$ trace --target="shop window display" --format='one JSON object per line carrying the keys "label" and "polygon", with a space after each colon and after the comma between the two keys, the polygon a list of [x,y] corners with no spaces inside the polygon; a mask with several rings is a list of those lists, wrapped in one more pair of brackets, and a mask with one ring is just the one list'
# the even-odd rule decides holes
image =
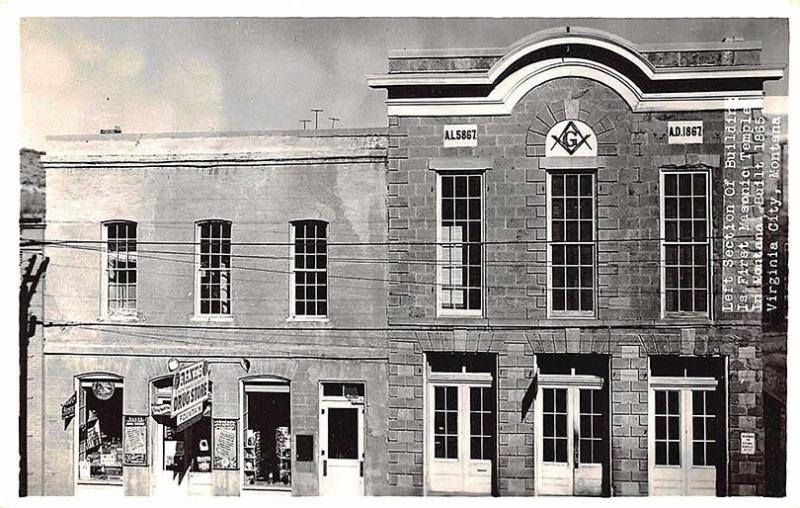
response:
{"label": "shop window display", "polygon": [[85,482],[121,483],[123,472],[122,424],[123,394],[122,383],[114,380],[93,380],[91,381],[82,381],[79,391],[79,438],[78,461],[78,481]]}
{"label": "shop window display", "polygon": [[245,487],[289,488],[291,484],[291,447],[289,386],[285,384],[250,384],[245,386],[244,400],[243,465]]}

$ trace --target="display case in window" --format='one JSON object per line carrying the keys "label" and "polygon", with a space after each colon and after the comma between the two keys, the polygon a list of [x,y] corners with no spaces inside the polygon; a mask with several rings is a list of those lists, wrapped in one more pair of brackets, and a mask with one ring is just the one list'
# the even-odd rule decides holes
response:
{"label": "display case in window", "polygon": [[81,381],[78,397],[78,479],[78,483],[104,483],[121,484],[123,473],[122,416],[122,383],[114,380],[93,380]]}
{"label": "display case in window", "polygon": [[261,463],[261,432],[250,429],[248,429],[245,434],[243,471],[244,469],[245,481],[245,485],[255,485],[257,480],[262,480],[263,473]]}

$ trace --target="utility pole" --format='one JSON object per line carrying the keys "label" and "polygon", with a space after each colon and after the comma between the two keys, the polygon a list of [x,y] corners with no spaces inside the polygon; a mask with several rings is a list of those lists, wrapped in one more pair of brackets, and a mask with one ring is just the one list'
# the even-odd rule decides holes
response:
{"label": "utility pole", "polygon": [[331,129],[333,129],[335,128],[335,124],[336,122],[342,120],[339,118],[333,117],[329,117],[329,118],[331,121]]}
{"label": "utility pole", "polygon": [[319,128],[318,121],[319,113],[323,112],[325,110],[321,109],[313,109],[313,108],[309,111],[312,111],[314,113],[315,117],[314,122],[315,120],[315,130]]}
{"label": "utility pole", "polygon": [[312,120],[308,119],[302,119],[298,121],[301,123],[302,123],[303,129],[304,130],[306,130],[307,123],[308,123]]}

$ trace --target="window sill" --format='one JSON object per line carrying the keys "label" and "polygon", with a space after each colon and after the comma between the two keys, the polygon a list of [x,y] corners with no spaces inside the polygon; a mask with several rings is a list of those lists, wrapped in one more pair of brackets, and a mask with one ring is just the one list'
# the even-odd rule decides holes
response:
{"label": "window sill", "polygon": [[77,485],[105,486],[122,487],[124,482],[120,480],[118,481],[98,480],[78,480]]}
{"label": "window sill", "polygon": [[270,491],[291,492],[292,488],[291,485],[284,486],[282,485],[243,485],[242,488],[243,490],[258,491]]}
{"label": "window sill", "polygon": [[696,313],[664,313],[661,320],[673,322],[682,322],[702,324],[710,324],[712,320],[708,313],[704,313],[700,314]]}
{"label": "window sill", "polygon": [[290,316],[285,321],[286,326],[289,328],[299,327],[303,326],[320,328],[321,329],[332,327],[332,320],[328,317],[322,317],[318,318],[304,317]]}
{"label": "window sill", "polygon": [[482,311],[448,311],[440,309],[437,314],[436,318],[443,318],[447,319],[452,318],[469,318],[482,319],[483,317]]}
{"label": "window sill", "polygon": [[137,322],[141,320],[141,317],[137,314],[133,315],[103,315],[99,317],[99,321],[108,322],[120,322],[124,323],[131,322]]}
{"label": "window sill", "polygon": [[598,318],[594,313],[588,314],[581,313],[575,312],[563,311],[553,311],[548,315],[548,319],[559,320],[571,319],[588,320],[594,320]]}
{"label": "window sill", "polygon": [[330,322],[330,316],[291,316],[286,319],[286,322],[311,322],[326,323]]}
{"label": "window sill", "polygon": [[234,315],[200,315],[194,314],[190,319],[194,322],[211,322],[230,323],[234,322]]}

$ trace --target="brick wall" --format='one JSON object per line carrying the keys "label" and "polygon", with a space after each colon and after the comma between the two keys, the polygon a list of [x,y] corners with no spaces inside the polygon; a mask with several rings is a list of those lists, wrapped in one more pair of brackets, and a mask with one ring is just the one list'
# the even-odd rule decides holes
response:
{"label": "brick wall", "polygon": [[[701,357],[725,357],[728,364],[728,467],[730,495],[762,495],[764,480],[763,426],[761,392],[761,363],[757,328],[717,329],[702,328],[666,331],[649,328],[608,329],[596,328],[492,332],[458,329],[446,332],[391,332],[390,337],[389,378],[389,485],[393,495],[422,495],[424,478],[423,457],[423,353],[447,351],[497,354],[498,361],[497,384],[498,453],[496,474],[498,494],[504,496],[533,495],[535,479],[533,401],[526,396],[532,385],[534,373],[534,355],[541,353],[592,353],[610,355],[611,445],[611,494],[615,496],[640,496],[648,494],[648,357],[652,355],[689,355]],[[739,451],[741,432],[755,432],[758,451],[753,455],[742,455]]]}

